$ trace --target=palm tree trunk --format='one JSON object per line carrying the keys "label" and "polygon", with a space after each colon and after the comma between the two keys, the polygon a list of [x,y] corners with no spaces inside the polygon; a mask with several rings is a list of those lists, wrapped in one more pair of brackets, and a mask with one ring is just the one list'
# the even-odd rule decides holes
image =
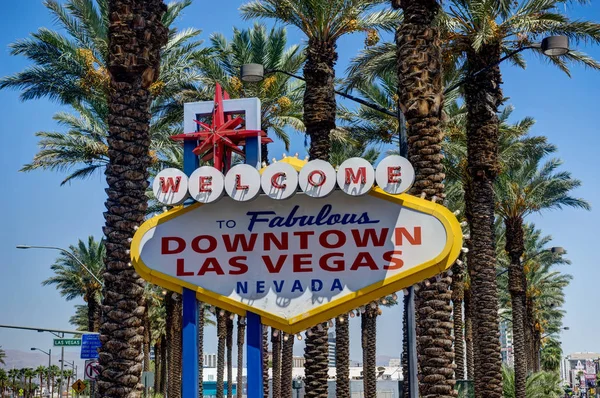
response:
{"label": "palm tree trunk", "polygon": [[311,328],[307,334],[305,348],[305,398],[328,398],[328,387],[327,383],[328,375],[328,343],[327,324],[323,323],[319,329],[318,325]]}
{"label": "palm tree trunk", "polygon": [[[69,392],[71,389],[71,376],[68,376],[67,378],[67,382],[66,386],[67,398],[69,398]],[[30,391],[31,389],[31,380],[30,382]]]}
{"label": "palm tree trunk", "polygon": [[[443,137],[441,126],[443,99],[441,43],[439,30],[435,22],[436,16],[442,9],[436,0],[403,0],[400,4],[405,18],[396,33],[400,102],[408,124],[408,137],[409,159],[415,167],[416,178],[411,193],[415,195],[425,194],[427,198],[437,197],[443,200],[444,194],[444,172],[442,162],[441,144]],[[453,325],[451,321],[452,313],[450,285],[452,281],[450,277],[445,277],[439,280],[432,280],[418,291],[416,303],[417,321],[417,348],[420,373],[419,388],[421,396],[433,396],[441,398],[453,397],[455,384],[453,364],[454,356],[452,331]]]}
{"label": "palm tree trunk", "polygon": [[263,350],[262,354],[263,364],[263,390],[264,398],[270,398],[269,391],[269,360],[268,356],[269,348],[269,338],[268,327],[263,325],[262,333],[262,346]]}
{"label": "palm tree trunk", "polygon": [[[475,358],[477,365],[474,370],[475,374],[475,397],[480,398],[502,398],[502,381],[498,313],[498,299],[495,268],[496,264],[495,248],[494,209],[495,201],[493,185],[499,171],[497,159],[498,147],[498,123],[497,110],[502,100],[500,71],[498,67],[494,67],[468,81],[464,86],[467,111],[467,142],[469,183],[468,192],[465,196],[466,214],[468,220],[472,247],[469,253],[468,259],[472,293],[473,319]],[[500,48],[495,44],[484,44],[479,53],[471,52],[467,54],[467,75],[471,75],[498,61],[500,57]]]}
{"label": "palm tree trunk", "polygon": [[224,312],[218,308],[216,309],[217,319],[217,336],[218,340],[217,357],[217,375],[216,394],[216,398],[224,398],[224,378],[225,356],[225,350],[227,330],[226,319]]}
{"label": "palm tree trunk", "polygon": [[148,314],[150,308],[146,307],[145,312],[143,316],[143,322],[144,326],[143,341],[143,371],[146,372],[150,371],[150,361],[151,339],[151,331],[150,320]]}
{"label": "palm tree trunk", "polygon": [[100,309],[100,303],[99,303],[95,292],[91,292],[87,297],[88,319],[88,330],[92,332],[97,332],[99,327]]}
{"label": "palm tree trunk", "polygon": [[523,287],[525,291],[522,297],[524,304],[524,327],[527,367],[527,373],[535,372],[536,366],[535,343],[535,339],[534,337],[536,332],[535,327],[535,322],[533,312],[532,302],[527,297],[526,293],[527,285],[525,274],[523,271]]}
{"label": "palm tree trunk", "polygon": [[231,319],[232,315],[230,312],[226,312],[226,337],[227,359],[227,398],[232,398],[233,394],[233,388],[232,390],[233,382],[233,361],[232,357],[233,339],[233,319]]}
{"label": "palm tree trunk", "polygon": [[161,19],[167,8],[162,0],[133,1],[127,0],[110,0],[108,4],[109,28],[108,70],[111,77],[110,83],[108,129],[108,151],[109,163],[106,168],[107,192],[104,233],[106,249],[103,302],[103,320],[100,332],[103,343],[99,355],[100,366],[102,370],[98,383],[100,397],[133,397],[139,395],[142,366],[144,282],[130,265],[129,246],[128,239],[134,235],[134,228],[144,222],[147,198],[150,135],[149,131],[151,95],[149,88],[159,75],[160,49],[167,42],[168,32],[162,24]]}
{"label": "palm tree trunk", "polygon": [[308,43],[304,68],[304,77],[306,81],[304,100],[304,112],[303,116],[307,134],[311,139],[309,155],[312,160],[317,159],[328,160],[331,146],[330,141],[330,132],[335,128],[336,102],[334,88],[334,80],[335,76],[334,67],[337,57],[334,43],[311,38]]}
{"label": "palm tree trunk", "polygon": [[158,392],[165,396],[166,391],[167,387],[168,364],[167,343],[166,334],[161,337],[161,366],[160,364],[161,371],[160,386]]}
{"label": "palm tree trunk", "polygon": [[336,341],[336,398],[350,398],[349,364],[349,320],[347,315],[342,315],[336,319],[335,329]]}
{"label": "palm tree trunk", "polygon": [[245,337],[245,318],[238,316],[237,329],[237,383],[236,398],[243,398],[243,382],[242,384],[243,376],[243,352]]}
{"label": "palm tree trunk", "polygon": [[292,398],[292,384],[293,362],[293,355],[294,335],[284,334],[283,337],[282,359],[281,382],[281,398]]}
{"label": "palm tree trunk", "polygon": [[466,377],[467,380],[473,380],[474,376],[474,353],[473,340],[472,317],[471,292],[470,288],[465,290],[464,298],[465,318],[465,336],[466,358],[466,366],[467,370]]}
{"label": "palm tree trunk", "polygon": [[281,397],[281,339],[282,332],[278,331],[275,329],[271,328],[272,357],[272,397]]}
{"label": "palm tree trunk", "polygon": [[465,378],[464,346],[463,325],[463,314],[464,286],[464,263],[459,264],[455,263],[453,267],[452,297],[453,309],[454,339],[455,362],[456,368],[455,373],[455,378],[458,380],[464,380]]}
{"label": "palm tree trunk", "polygon": [[506,249],[510,259],[509,272],[509,290],[511,298],[512,311],[513,331],[514,364],[515,376],[515,398],[525,398],[525,393],[527,373],[527,358],[525,332],[526,327],[518,327],[526,324],[525,318],[526,310],[524,306],[525,288],[523,284],[523,270],[520,259],[524,251],[524,233],[522,225],[522,220],[519,216],[515,218],[509,218],[505,220],[506,234]]}
{"label": "palm tree trunk", "polygon": [[161,345],[161,339],[157,339],[157,340],[154,346],[155,354],[155,375],[154,384],[153,388],[156,393],[161,393],[160,385],[163,369],[162,370]]}
{"label": "palm tree trunk", "polygon": [[198,343],[198,368],[199,372],[198,379],[198,397],[201,398],[204,396],[203,385],[204,351],[204,338],[205,316],[205,307],[202,302],[198,302],[198,329],[197,333]]}
{"label": "palm tree trunk", "polygon": [[408,352],[408,321],[409,301],[405,295],[403,299],[403,324],[402,328],[403,332],[402,343],[402,356],[401,360],[403,379],[403,393],[402,397],[409,397],[409,385]]}
{"label": "palm tree trunk", "polygon": [[182,327],[182,304],[181,297],[176,293],[167,294],[167,305],[166,309],[167,315],[167,331],[168,353],[168,366],[167,389],[167,394],[169,398],[181,398],[181,387],[182,347],[182,337],[181,333]]}
{"label": "palm tree trunk", "polygon": [[369,304],[361,318],[361,341],[363,353],[363,384],[364,398],[377,398],[376,367],[376,322],[379,309],[378,307],[372,308],[372,304]]}

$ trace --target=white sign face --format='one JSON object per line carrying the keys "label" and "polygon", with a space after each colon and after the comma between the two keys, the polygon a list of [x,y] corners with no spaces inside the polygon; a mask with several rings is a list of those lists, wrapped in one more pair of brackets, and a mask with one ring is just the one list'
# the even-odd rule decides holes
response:
{"label": "white sign face", "polygon": [[167,168],[158,173],[153,182],[153,192],[157,200],[161,203],[168,205],[177,205],[184,202],[188,195],[188,180],[186,175],[180,170],[173,168]]}
{"label": "white sign face", "polygon": [[300,189],[308,195],[315,198],[322,198],[327,196],[332,193],[336,185],[336,172],[332,165],[325,161],[321,160],[311,160],[299,171]]}
{"label": "white sign face", "polygon": [[376,181],[378,186],[388,193],[393,194],[400,194],[409,190],[413,183],[415,178],[415,174],[414,169],[410,162],[405,158],[397,155],[393,155],[385,158],[380,162],[376,169]]}
{"label": "white sign face", "polygon": [[366,160],[361,158],[356,157],[345,160],[339,167],[337,174],[337,182],[342,191],[351,196],[360,196],[368,193],[372,189],[375,179],[375,172],[372,165]]}
{"label": "white sign face", "polygon": [[378,190],[366,196],[350,197],[338,190],[323,200],[316,200],[302,193],[286,201],[275,201],[264,195],[242,206],[236,201],[226,197],[211,205],[196,205],[164,214],[148,221],[137,231],[132,246],[132,260],[137,270],[144,278],[171,288],[175,285],[197,288],[201,300],[228,309],[249,309],[267,318],[266,324],[276,324],[280,329],[292,332],[312,321],[311,326],[321,321],[318,315],[328,311],[343,313],[350,304],[355,308],[399,289],[402,282],[411,284],[438,273],[452,264],[460,249],[460,226],[451,213],[440,205],[406,195],[397,199]]}

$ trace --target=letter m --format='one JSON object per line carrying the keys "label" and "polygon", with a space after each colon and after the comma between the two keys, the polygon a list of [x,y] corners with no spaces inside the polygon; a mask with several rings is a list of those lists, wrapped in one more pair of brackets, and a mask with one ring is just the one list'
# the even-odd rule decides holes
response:
{"label": "letter m", "polygon": [[174,192],[178,192],[180,186],[181,178],[180,176],[176,176],[175,178],[171,177],[160,177],[160,181],[159,179],[161,185],[162,193],[167,193],[172,190]]}
{"label": "letter m", "polygon": [[362,184],[366,184],[366,167],[359,167],[358,170],[357,174],[354,174],[354,170],[351,168],[345,168],[345,184],[355,183],[353,184],[359,183],[359,179]]}

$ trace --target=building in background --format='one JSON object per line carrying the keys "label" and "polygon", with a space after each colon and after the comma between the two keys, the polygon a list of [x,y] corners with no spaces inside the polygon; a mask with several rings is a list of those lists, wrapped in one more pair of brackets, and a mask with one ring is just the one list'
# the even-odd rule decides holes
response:
{"label": "building in background", "polygon": [[400,358],[392,358],[389,360],[388,367],[401,367],[401,362]]}
{"label": "building in background", "polygon": [[328,365],[331,369],[331,367],[336,367],[336,341],[335,332],[334,334],[333,332],[328,334]]}
{"label": "building in background", "polygon": [[571,386],[579,385],[582,386],[587,378],[588,384],[591,384],[592,375],[595,383],[595,377],[597,370],[597,361],[600,357],[600,353],[588,352],[577,352],[569,355],[562,361],[560,371],[562,379]]}
{"label": "building in background", "polygon": [[217,366],[217,354],[211,353],[213,354],[204,354],[203,357],[203,362],[204,368],[216,368]]}
{"label": "building in background", "polygon": [[293,367],[296,368],[303,368],[305,363],[305,358],[302,356],[294,356],[293,359]]}
{"label": "building in background", "polygon": [[506,314],[506,310],[502,309],[499,311],[500,319],[500,334],[501,348],[502,362],[508,366],[513,366],[514,362],[514,355],[513,340],[512,327],[510,319]]}

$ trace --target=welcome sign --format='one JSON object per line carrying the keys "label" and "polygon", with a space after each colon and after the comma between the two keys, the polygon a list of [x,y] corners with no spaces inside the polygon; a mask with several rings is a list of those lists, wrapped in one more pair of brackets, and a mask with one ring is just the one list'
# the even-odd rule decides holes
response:
{"label": "welcome sign", "polygon": [[408,195],[391,195],[378,188],[374,188],[365,196],[351,196],[338,189],[320,200],[300,192],[288,200],[273,200],[267,194],[242,204],[229,196],[211,204],[195,204],[175,209],[149,220],[140,227],[134,238],[131,251],[133,264],[144,279],[180,293],[183,287],[196,291],[200,300],[241,315],[248,310],[261,315],[263,323],[290,333],[296,333],[442,272],[451,266],[460,252],[462,241],[460,225],[452,213],[440,205]]}

